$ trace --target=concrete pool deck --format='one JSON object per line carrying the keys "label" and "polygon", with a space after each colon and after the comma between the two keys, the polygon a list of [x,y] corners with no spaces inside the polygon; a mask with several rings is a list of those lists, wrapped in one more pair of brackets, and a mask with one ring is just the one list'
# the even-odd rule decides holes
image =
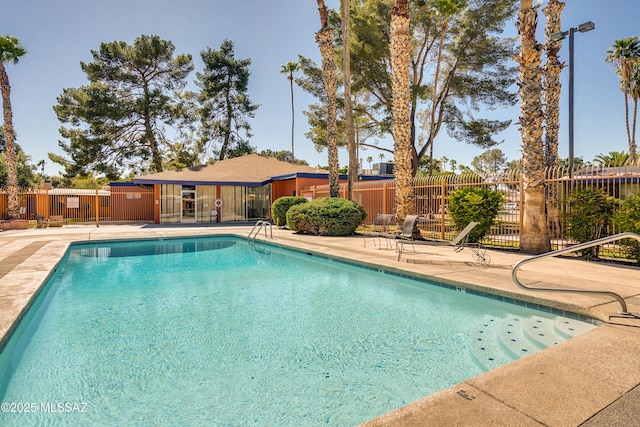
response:
{"label": "concrete pool deck", "polygon": [[[637,426],[640,412],[640,320],[612,318],[621,308],[616,299],[600,295],[524,291],[511,282],[511,266],[528,256],[501,251],[489,251],[493,263],[486,267],[474,262],[468,249],[456,253],[449,247],[416,246],[415,253],[407,246],[402,261],[397,261],[395,251],[376,248],[373,239],[367,239],[365,248],[362,236],[339,238],[298,235],[274,227],[272,243],[297,248],[311,253],[324,254],[423,277],[429,277],[459,286],[548,306],[599,319],[605,323],[589,332],[429,396],[365,423],[372,426]],[[246,237],[251,227],[222,227],[135,225],[104,225],[100,227],[16,230],[0,232],[0,336],[6,336],[61,259],[71,242],[97,240],[231,234]],[[640,269],[591,263],[573,259],[553,258],[524,266],[519,276],[529,286],[555,286],[610,290],[623,296],[630,312],[640,314]]]}

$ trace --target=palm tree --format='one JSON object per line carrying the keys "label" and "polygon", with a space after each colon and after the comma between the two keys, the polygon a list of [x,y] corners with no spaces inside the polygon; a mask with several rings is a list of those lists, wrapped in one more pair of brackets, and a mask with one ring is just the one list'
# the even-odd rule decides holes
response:
{"label": "palm tree", "polygon": [[520,35],[521,45],[516,59],[519,64],[519,90],[521,102],[521,109],[520,120],[522,140],[523,164],[523,180],[525,207],[523,214],[523,222],[520,245],[521,251],[528,253],[541,253],[550,251],[550,238],[547,225],[545,202],[545,172],[544,149],[542,138],[543,132],[543,120],[541,95],[542,89],[541,85],[542,71],[540,67],[541,59],[541,50],[536,38],[537,17],[539,4],[534,7],[533,0],[520,0],[520,10],[517,23],[517,28]]}
{"label": "palm tree", "polygon": [[[611,48],[607,50],[608,55],[604,60],[612,64],[620,78],[620,87],[624,95],[625,109],[625,121],[629,147],[629,155],[632,162],[636,161],[636,156],[637,147],[635,141],[635,134],[637,114],[637,95],[634,99],[634,94],[638,95],[638,91],[637,87],[638,79],[634,78],[640,69],[640,39],[637,37],[629,37],[624,39],[616,40]],[[629,122],[629,100],[630,96],[634,101],[633,126],[633,132]]]}
{"label": "palm tree", "polygon": [[371,170],[371,166],[373,159],[373,157],[371,156],[367,156],[366,161],[367,161],[369,165],[369,169]]}
{"label": "palm tree", "polygon": [[294,80],[293,73],[300,69],[300,65],[296,62],[291,61],[281,65],[281,73],[286,74],[290,82],[291,104],[292,123],[291,132],[291,148],[292,160],[295,159],[294,152],[294,119],[295,121],[294,101],[293,82]]}
{"label": "palm tree", "polygon": [[633,114],[632,112],[633,122],[631,132],[633,139],[633,143],[634,153],[633,162],[635,163],[637,160],[637,146],[635,142],[636,128],[637,123],[638,107],[638,103],[640,99],[640,61],[639,61],[635,72],[631,80],[630,96],[633,102]]}
{"label": "palm tree", "polygon": [[316,34],[316,40],[318,44],[322,60],[322,71],[323,81],[327,98],[327,140],[328,156],[330,197],[339,197],[339,171],[337,137],[337,124],[336,115],[337,111],[336,94],[336,68],[333,56],[333,32],[328,23],[328,10],[323,0],[317,0],[321,24],[321,28]]}
{"label": "palm tree", "polygon": [[612,151],[605,155],[601,153],[594,158],[594,162],[604,166],[617,167],[628,165],[630,158],[629,154],[623,151]]}
{"label": "palm tree", "polygon": [[[560,77],[564,64],[560,62],[558,55],[563,40],[552,40],[552,35],[562,31],[561,18],[565,3],[555,0],[550,0],[547,6],[542,9],[546,17],[545,36],[545,49],[547,61],[543,68],[543,93],[545,121],[545,134],[544,143],[545,165],[547,169],[556,167],[558,163],[558,147],[560,100],[561,88]],[[558,186],[555,182],[548,187],[546,203],[548,222],[551,230],[556,230],[560,233],[562,229],[558,204]]]}
{"label": "palm tree", "polygon": [[560,74],[565,65],[559,61],[558,53],[562,44],[562,39],[558,40],[552,40],[551,35],[562,31],[561,28],[561,15],[566,3],[555,0],[550,0],[546,7],[542,8],[546,17],[545,36],[546,40],[545,49],[547,61],[543,68],[544,78],[544,89],[543,93],[545,110],[545,163],[547,167],[553,167],[557,165],[558,151],[559,119],[561,86],[560,79]]}
{"label": "palm tree", "polygon": [[9,63],[16,64],[22,56],[26,55],[26,50],[20,45],[19,41],[16,37],[8,36],[0,36],[0,86],[2,99],[7,163],[7,179],[8,201],[7,215],[9,219],[15,219],[19,217],[19,202],[15,142],[15,136],[12,119],[12,113],[10,97],[11,88],[4,64]]}
{"label": "palm tree", "polygon": [[413,186],[413,174],[412,161],[413,147],[411,139],[410,104],[409,71],[411,56],[412,42],[410,29],[409,0],[394,0],[394,5],[391,12],[390,37],[390,61],[392,77],[392,122],[394,145],[395,181],[395,202],[396,214],[399,221],[403,221],[406,215],[414,213],[415,208]]}

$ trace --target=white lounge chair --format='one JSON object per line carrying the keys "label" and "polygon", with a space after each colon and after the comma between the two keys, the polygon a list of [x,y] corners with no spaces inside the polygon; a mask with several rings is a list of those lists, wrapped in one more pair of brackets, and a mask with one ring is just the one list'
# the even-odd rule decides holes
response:
{"label": "white lounge chair", "polygon": [[403,231],[403,237],[398,240],[397,243],[398,261],[401,258],[405,244],[411,244],[414,248],[415,253],[415,245],[444,246],[452,246],[456,252],[460,252],[466,247],[471,250],[473,259],[484,265],[489,265],[491,261],[490,256],[486,253],[486,249],[479,243],[471,243],[468,241],[471,231],[480,223],[476,222],[470,222],[452,241],[442,240],[416,240],[412,238],[408,238]]}

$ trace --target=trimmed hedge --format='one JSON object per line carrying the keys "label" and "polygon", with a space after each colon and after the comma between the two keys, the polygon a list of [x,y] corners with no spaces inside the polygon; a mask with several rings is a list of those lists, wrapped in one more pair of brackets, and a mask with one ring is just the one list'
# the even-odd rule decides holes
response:
{"label": "trimmed hedge", "polygon": [[288,229],[301,233],[306,233],[319,235],[340,236],[344,236],[353,235],[358,227],[366,217],[367,213],[362,206],[354,202],[338,198],[327,198],[312,199],[309,203],[299,204],[291,207],[287,212],[286,216]]}
{"label": "trimmed hedge", "polygon": [[[574,191],[569,200],[570,209],[567,215],[569,229],[567,234],[577,241],[582,243],[597,239],[606,236],[614,217],[614,213],[619,201],[600,188],[596,187],[584,187]],[[584,258],[598,258],[600,247],[596,246],[579,251]]]}
{"label": "trimmed hedge", "polygon": [[305,197],[297,196],[284,196],[279,198],[272,203],[272,216],[276,226],[280,227],[286,225],[286,214],[290,207],[298,204],[307,203],[308,201]]}
{"label": "trimmed hedge", "polygon": [[480,222],[471,232],[469,236],[469,242],[479,242],[489,231],[494,224],[504,201],[503,195],[499,192],[483,188],[473,188],[469,187],[454,191],[450,194],[449,201],[449,208],[448,212],[455,224],[457,229],[461,230],[471,222]]}
{"label": "trimmed hedge", "polygon": [[[620,232],[633,232],[640,235],[640,194],[635,194],[623,200],[615,214],[613,219],[619,233]],[[629,256],[634,259],[640,265],[640,243],[634,239],[623,239],[619,243],[627,249]]]}

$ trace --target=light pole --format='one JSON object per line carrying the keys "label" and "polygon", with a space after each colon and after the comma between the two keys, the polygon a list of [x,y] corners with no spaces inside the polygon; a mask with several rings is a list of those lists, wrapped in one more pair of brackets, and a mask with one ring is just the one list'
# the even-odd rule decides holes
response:
{"label": "light pole", "polygon": [[591,20],[574,27],[570,28],[568,31],[553,33],[550,37],[551,41],[558,41],[563,39],[569,34],[569,149],[568,160],[569,178],[573,178],[574,152],[574,35],[576,31],[581,32],[585,32],[595,29],[595,24]]}

